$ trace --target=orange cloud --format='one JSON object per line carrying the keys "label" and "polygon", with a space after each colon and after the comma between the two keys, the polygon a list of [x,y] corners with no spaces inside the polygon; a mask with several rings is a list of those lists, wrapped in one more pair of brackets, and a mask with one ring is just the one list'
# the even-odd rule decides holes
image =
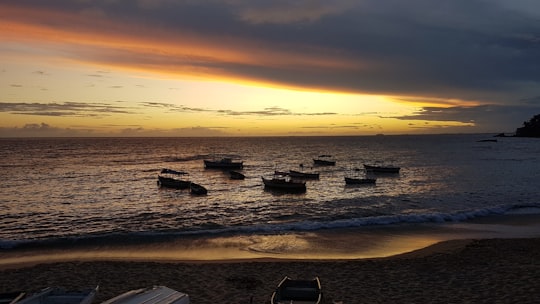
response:
{"label": "orange cloud", "polygon": [[333,50],[297,45],[293,46],[283,43],[279,48],[264,41],[248,40],[236,37],[205,34],[203,35],[189,30],[149,27],[134,20],[119,20],[108,17],[106,13],[100,10],[83,10],[77,13],[46,9],[32,10],[0,5],[0,35],[9,41],[22,42],[34,45],[51,56],[62,56],[67,59],[93,64],[109,65],[127,69],[142,69],[153,72],[217,79],[231,79],[239,81],[252,81],[274,83],[278,82],[255,72],[256,68],[265,68],[274,72],[287,69],[303,71],[308,74],[310,70],[331,69],[356,70],[368,65],[347,61],[345,56],[327,56]]}

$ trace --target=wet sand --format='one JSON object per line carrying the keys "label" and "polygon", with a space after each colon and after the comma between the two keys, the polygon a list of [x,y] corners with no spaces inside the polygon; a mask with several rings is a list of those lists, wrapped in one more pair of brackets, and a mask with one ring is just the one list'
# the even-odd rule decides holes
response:
{"label": "wet sand", "polygon": [[127,261],[78,261],[45,263],[34,265],[18,265],[0,270],[0,292],[16,290],[33,290],[49,286],[60,286],[77,289],[99,285],[101,290],[93,303],[98,303],[128,290],[157,285],[164,285],[189,294],[193,303],[268,303],[272,292],[284,275],[300,278],[320,277],[324,295],[324,303],[537,303],[540,296],[540,238],[516,238],[512,239],[486,239],[445,241],[414,252],[383,258],[347,260],[320,260],[260,259],[175,262]]}

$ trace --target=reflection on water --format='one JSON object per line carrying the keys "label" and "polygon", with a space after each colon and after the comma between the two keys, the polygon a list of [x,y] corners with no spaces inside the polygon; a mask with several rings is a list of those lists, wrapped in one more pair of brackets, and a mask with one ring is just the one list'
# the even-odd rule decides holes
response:
{"label": "reflection on water", "polygon": [[[224,254],[237,247],[235,255],[240,256],[265,253],[281,256],[288,254],[342,254],[342,244],[335,245],[326,240],[319,244],[312,234],[322,238],[322,231],[335,229],[354,228],[371,232],[372,227],[408,223],[422,224],[460,221],[495,214],[503,214],[518,209],[539,207],[540,188],[530,182],[540,179],[540,141],[505,137],[494,143],[477,143],[484,135],[428,136],[229,138],[108,138],[6,139],[0,140],[1,170],[5,177],[0,185],[0,248],[10,248],[29,243],[44,247],[51,243],[99,243],[122,248],[124,239],[133,240],[132,244],[155,244],[155,240],[219,237],[234,235],[248,244],[232,239],[234,246],[220,246]],[[275,171],[301,170],[298,164],[303,164],[306,171],[320,172],[320,180],[307,180],[307,193],[277,195],[264,190],[261,177],[270,175]],[[346,187],[344,177],[354,169],[376,161],[394,164],[402,168],[398,175],[377,175],[377,184],[369,187]],[[158,188],[156,184],[157,176],[163,167],[188,172],[189,179],[206,187],[210,193],[203,197],[190,195],[188,191]],[[217,157],[243,159],[245,180],[231,180],[225,171],[204,169],[203,159]],[[337,162],[335,166],[312,166],[313,156],[331,153]],[[349,251],[361,256],[373,248],[360,246]]]}

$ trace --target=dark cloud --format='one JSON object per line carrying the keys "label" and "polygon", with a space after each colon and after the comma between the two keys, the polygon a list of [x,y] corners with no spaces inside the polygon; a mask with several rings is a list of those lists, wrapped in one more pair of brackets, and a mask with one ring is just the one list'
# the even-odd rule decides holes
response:
{"label": "dark cloud", "polygon": [[452,127],[452,128],[466,130],[470,132],[473,126],[475,132],[514,132],[516,128],[522,126],[522,122],[535,115],[540,113],[540,106],[514,106],[510,105],[506,106],[496,105],[480,105],[482,106],[458,107],[451,107],[447,108],[437,107],[426,107],[421,109],[412,115],[401,116],[395,118],[409,121],[419,120],[437,122],[460,122],[470,125],[459,128]]}
{"label": "dark cloud", "polygon": [[50,130],[51,128],[48,124],[44,123],[40,123],[42,124],[26,124],[23,128],[23,129],[30,130]]}
{"label": "dark cloud", "polygon": [[182,105],[178,105],[169,103],[155,102],[141,102],[143,103],[139,103],[144,107],[157,108],[165,110],[167,112],[216,112],[213,110],[206,109],[200,108],[189,107]]}
{"label": "dark cloud", "polygon": [[279,107],[269,107],[271,108],[266,108],[262,110],[254,111],[244,111],[222,110],[218,110],[217,112],[227,115],[236,116],[241,116],[245,115],[252,116],[319,116],[332,115],[336,115],[337,113],[328,112],[316,113],[311,113],[293,112],[288,109],[286,109]]}
{"label": "dark cloud", "polygon": [[[26,21],[81,32],[113,33],[149,41],[146,48],[134,50],[127,47],[84,46],[71,56],[81,59],[159,69],[165,69],[181,73],[191,69],[210,76],[217,74],[257,80],[294,87],[314,87],[343,91],[470,100],[504,104],[510,104],[522,96],[540,96],[540,21],[539,6],[534,1],[518,0],[513,1],[455,0],[448,1],[412,0],[319,1],[221,1],[217,0],[183,1],[158,0],[152,1],[110,0],[82,1],[54,0],[49,1],[29,0],[3,1],[3,5],[73,16],[71,20],[53,19],[45,13],[29,15]],[[203,41],[226,52],[231,50],[255,60],[240,61],[219,55],[200,54],[196,51],[179,51],[164,45],[151,45],[150,38],[171,42],[180,42],[196,36]]]}
{"label": "dark cloud", "polygon": [[196,126],[198,127],[180,128],[170,129],[166,130],[160,129],[146,129],[141,127],[137,128],[129,128],[123,129],[119,134],[123,136],[136,137],[195,137],[224,136],[231,135],[223,131],[224,127],[206,127]]}
{"label": "dark cloud", "polygon": [[15,137],[83,137],[106,136],[141,137],[197,137],[220,136],[227,136],[224,127],[202,127],[202,126],[187,128],[165,129],[146,129],[140,126],[104,125],[101,131],[94,128],[96,127],[89,128],[82,126],[75,126],[71,128],[65,128],[55,127],[43,122],[41,123],[29,123],[20,128],[15,127],[11,128],[7,127],[0,127],[0,137],[4,138]]}
{"label": "dark cloud", "polygon": [[13,103],[7,102],[0,102],[0,112],[18,115],[50,116],[61,117],[93,117],[98,118],[115,114],[141,114],[140,107],[150,108],[162,109],[164,113],[188,113],[205,112],[219,115],[238,116],[316,116],[337,115],[337,113],[328,112],[312,113],[293,112],[287,109],[276,107],[265,108],[261,110],[249,111],[237,111],[226,109],[214,109],[200,108],[161,102],[146,102],[138,103],[141,107],[133,106],[126,106],[122,105],[123,101],[118,101],[114,103],[92,103],[76,102],[54,103],[29,103],[17,102]]}
{"label": "dark cloud", "polygon": [[261,110],[251,111],[238,111],[227,109],[211,109],[188,107],[183,105],[179,105],[167,103],[153,102],[145,102],[140,104],[146,107],[165,109],[168,112],[206,112],[213,113],[221,115],[238,116],[314,116],[337,115],[337,113],[331,112],[309,113],[293,112],[288,109],[283,108],[279,107],[273,107],[265,108]]}
{"label": "dark cloud", "polygon": [[53,116],[80,117],[96,117],[109,116],[112,114],[135,114],[134,109],[129,107],[121,106],[113,104],[101,103],[66,102],[62,103],[26,103],[18,102],[12,103],[4,102],[0,102],[0,112],[4,112],[19,115]]}
{"label": "dark cloud", "polygon": [[96,136],[96,133],[90,129],[80,128],[75,129],[67,128],[61,128],[52,126],[46,123],[42,122],[43,123],[29,123],[20,128],[16,127],[11,128],[9,127],[0,127],[0,137],[63,137],[70,136],[68,137],[81,136]]}
{"label": "dark cloud", "polygon": [[359,126],[355,125],[336,125],[332,124],[330,125],[326,125],[312,126],[308,126],[300,127],[303,129],[356,129],[354,130],[359,129]]}
{"label": "dark cloud", "polygon": [[521,100],[520,101],[525,104],[533,106],[540,106],[540,96],[534,96],[536,97],[526,98],[525,98]]}

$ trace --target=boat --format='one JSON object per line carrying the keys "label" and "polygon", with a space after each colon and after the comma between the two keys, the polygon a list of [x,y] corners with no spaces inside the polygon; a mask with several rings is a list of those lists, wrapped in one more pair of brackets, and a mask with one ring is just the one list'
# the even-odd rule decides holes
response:
{"label": "boat", "polygon": [[23,298],[26,294],[25,292],[21,291],[15,291],[11,292],[8,292],[0,293],[0,304],[13,304],[17,302]]}
{"label": "boat", "polygon": [[239,169],[243,168],[243,161],[240,161],[236,162],[231,159],[233,158],[223,158],[220,160],[204,160],[204,162],[205,168],[214,169]]}
{"label": "boat", "polygon": [[155,286],[150,288],[145,288],[128,291],[124,293],[103,302],[101,304],[190,304],[190,299],[188,294],[180,292],[165,286]]}
{"label": "boat", "polygon": [[269,179],[262,177],[262,180],[264,184],[265,188],[270,189],[283,191],[294,192],[306,192],[306,185],[305,181],[301,181],[283,178],[281,177],[274,177]]}
{"label": "boat", "polygon": [[245,175],[237,171],[229,171],[230,177],[231,179],[240,180],[245,179]]}
{"label": "boat", "polygon": [[271,297],[271,304],[292,304],[296,303],[307,304],[319,304],[322,300],[322,293],[320,281],[318,277],[316,277],[310,280],[296,280],[289,277],[285,276],[274,291]]}
{"label": "boat", "polygon": [[376,183],[376,179],[374,178],[363,178],[349,177],[345,177],[345,183],[348,185],[367,184],[374,184]]}
{"label": "boat", "polygon": [[190,193],[196,195],[206,195],[207,193],[207,189],[201,185],[196,183],[191,182],[189,186],[190,188]]}
{"label": "boat", "polygon": [[313,161],[315,165],[324,166],[335,166],[336,162],[336,161],[327,160],[323,159],[313,159]]}
{"label": "boat", "polygon": [[162,169],[161,174],[164,174],[162,175],[158,175],[158,180],[157,182],[158,186],[163,187],[178,189],[188,189],[190,186],[190,181],[186,180],[182,180],[175,177],[182,175],[187,175],[188,173],[180,171],[177,171],[169,169]]}
{"label": "boat", "polygon": [[293,170],[289,170],[288,176],[295,178],[312,179],[319,179],[319,173],[314,173],[302,172]]}
{"label": "boat", "polygon": [[363,165],[366,170],[369,171],[377,173],[399,173],[400,169],[400,167],[390,166],[383,166],[369,165],[365,164]]}
{"label": "boat", "polygon": [[95,288],[85,290],[77,291],[67,291],[66,289],[58,287],[49,287],[42,290],[34,294],[28,296],[15,303],[18,304],[91,304],[98,291],[97,285]]}
{"label": "boat", "polygon": [[324,166],[335,166],[336,162],[336,161],[331,159],[332,156],[330,155],[321,155],[317,158],[313,159],[313,161],[315,165]]}

